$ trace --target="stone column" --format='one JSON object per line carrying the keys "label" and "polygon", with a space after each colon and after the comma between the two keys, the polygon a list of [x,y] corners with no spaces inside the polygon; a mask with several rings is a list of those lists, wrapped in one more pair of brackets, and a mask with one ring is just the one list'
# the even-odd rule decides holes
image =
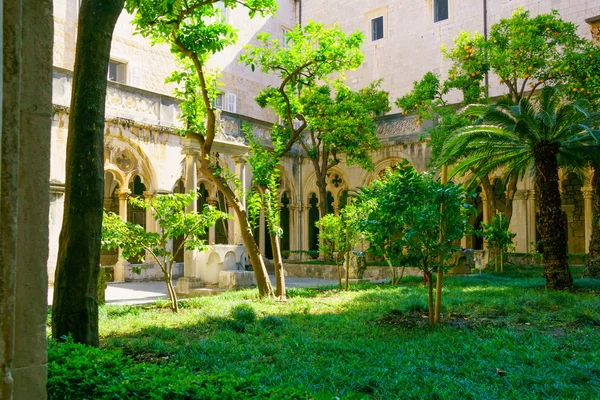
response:
{"label": "stone column", "polygon": [[[146,209],[145,219],[146,227],[146,232],[157,232],[158,225],[154,219],[151,209]],[[143,195],[146,201],[147,202],[151,202],[154,196],[154,193],[150,191],[143,191]],[[152,255],[146,252],[146,254],[144,262],[148,264],[156,264],[156,261]]]}
{"label": "stone column", "polygon": [[529,234],[528,229],[527,206],[528,190],[524,189],[520,189],[516,191],[513,200],[513,213],[510,224],[509,229],[516,234],[515,241],[515,251],[521,253],[525,253],[529,252]]}
{"label": "stone column", "polygon": [[536,195],[535,190],[531,189],[528,191],[527,204],[527,211],[528,219],[527,223],[528,235],[528,247],[533,244],[534,250],[537,248],[536,237]]}
{"label": "stone column", "polygon": [[[239,180],[241,185],[242,191],[242,197],[240,201],[244,210],[245,210],[246,206],[246,198],[247,188],[246,175],[247,171],[246,160],[243,156],[232,156],[232,159],[235,163],[235,173]],[[243,239],[240,225],[234,213],[232,208],[230,207],[229,212],[235,219],[229,221],[229,229],[230,227],[229,236],[232,243],[239,245],[243,244]]]}
{"label": "stone column", "polygon": [[[116,190],[116,193],[119,199],[119,216],[123,221],[127,221],[128,207],[128,199],[131,194],[131,190],[127,188],[121,188]],[[125,269],[130,263],[122,257],[122,251],[119,247],[118,252],[118,258],[117,262],[114,266],[114,282],[124,282],[125,278]]]}
{"label": "stone column", "polygon": [[[489,206],[488,201],[486,195],[484,191],[481,191],[479,195],[482,200],[483,216],[483,223],[489,223],[490,219],[489,210]],[[483,250],[488,250],[488,246],[487,241],[488,240],[484,239],[483,244]]]}
{"label": "stone column", "polygon": [[592,230],[593,209],[592,207],[593,191],[592,187],[587,186],[580,189],[583,193],[584,203],[584,216],[585,238],[585,252],[589,254],[589,249]]}
{"label": "stone column", "polygon": [[235,163],[235,174],[240,180],[242,191],[243,196],[240,200],[242,204],[245,210],[246,204],[246,200],[245,198],[248,188],[246,180],[247,168],[247,162],[245,157],[241,156],[232,156],[232,159]]}
{"label": "stone column", "polygon": [[[290,250],[299,249],[298,226],[298,211],[299,207],[295,204],[288,204],[289,213],[290,217],[289,224],[289,230],[288,234],[289,236]],[[298,259],[297,254],[293,253],[290,253],[288,260],[292,261]]]}
{"label": "stone column", "polygon": [[[199,154],[199,149],[196,144],[187,139],[186,138],[182,152],[185,156],[185,189],[187,193],[197,190],[197,158]],[[184,276],[189,277],[196,278],[196,266],[197,250],[186,250],[184,252]],[[194,201],[186,207],[186,212],[197,212],[197,201]]]}
{"label": "stone column", "polygon": [[[178,279],[175,290],[180,294],[189,295],[193,289],[204,286],[201,280],[200,281],[197,263],[198,253],[196,250],[184,250],[184,276]],[[198,178],[197,173],[197,160],[200,153],[200,149],[198,144],[189,139],[185,139],[182,154],[185,155],[185,190],[188,194],[191,191],[196,191]],[[197,202],[196,200],[186,207],[186,212],[197,212]]]}
{"label": "stone column", "polygon": [[[303,223],[302,244],[302,248],[299,250],[308,251],[310,247],[309,238],[309,219],[310,221],[309,215],[310,205],[308,201],[302,206],[303,218]],[[302,259],[304,259],[307,257],[304,255],[302,255]]]}
{"label": "stone column", "polygon": [[[215,225],[213,225],[209,227],[208,232],[208,244],[215,244],[216,236],[215,229]],[[206,200],[208,204],[216,208],[217,208],[218,202],[218,197],[208,197]],[[222,223],[219,221],[217,221],[217,223]]]}

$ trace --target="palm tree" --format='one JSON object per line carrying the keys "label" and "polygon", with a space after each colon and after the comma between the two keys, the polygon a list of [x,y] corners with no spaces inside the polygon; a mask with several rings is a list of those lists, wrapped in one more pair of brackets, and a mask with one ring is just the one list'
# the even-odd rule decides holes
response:
{"label": "palm tree", "polygon": [[544,274],[547,287],[553,289],[566,289],[571,287],[573,282],[568,266],[566,228],[562,213],[558,176],[559,165],[580,166],[583,162],[582,152],[588,150],[600,140],[600,132],[591,128],[593,116],[589,111],[590,104],[587,100],[567,101],[557,88],[545,87],[537,99],[530,101],[524,98],[515,104],[508,98],[490,106],[480,105],[468,106],[464,112],[479,117],[476,124],[455,131],[448,139],[443,150],[444,157],[455,160],[454,174],[463,174],[469,171],[480,177],[498,168],[503,168],[508,172],[521,177],[531,171],[535,178],[536,190],[539,200],[539,226],[542,246]]}

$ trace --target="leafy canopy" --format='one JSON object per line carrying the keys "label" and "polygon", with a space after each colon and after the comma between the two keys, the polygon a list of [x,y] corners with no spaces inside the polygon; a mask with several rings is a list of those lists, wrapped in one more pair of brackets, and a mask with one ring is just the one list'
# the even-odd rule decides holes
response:
{"label": "leafy canopy", "polygon": [[497,103],[489,106],[483,105],[470,105],[464,113],[478,118],[477,124],[460,129],[447,140],[443,150],[443,157],[454,157],[458,154],[463,155],[457,161],[452,174],[464,174],[468,171],[474,172],[474,177],[485,175],[498,168],[503,168],[522,177],[534,164],[534,157],[536,146],[543,145],[554,145],[558,148],[559,165],[582,166],[590,158],[581,156],[595,153],[600,142],[600,132],[597,127],[598,115],[593,112],[593,106],[586,98],[568,102],[561,90],[548,86],[543,88],[536,105],[523,97],[516,106],[510,99],[504,99]]}
{"label": "leafy canopy", "polygon": [[[370,251],[382,256],[392,264],[416,267],[428,273],[440,268],[446,269],[451,266],[449,262],[458,247],[456,243],[464,234],[468,226],[468,219],[471,208],[466,191],[453,183],[443,184],[430,173],[420,173],[404,160],[394,168],[386,170],[383,177],[364,187],[359,195],[359,206],[366,210],[368,217],[359,222],[359,228],[370,243]],[[440,241],[440,232],[444,232],[444,240]]]}
{"label": "leafy canopy", "polygon": [[381,148],[376,132],[377,128],[374,117],[390,110],[387,93],[380,88],[381,81],[372,82],[368,87],[353,91],[341,82],[337,80],[332,86],[324,85],[307,88],[300,95],[300,101],[304,117],[308,123],[308,130],[300,139],[301,144],[310,158],[317,159],[324,156],[322,161],[325,167],[332,167],[340,162],[338,156],[343,154],[347,165],[356,165],[368,170],[372,169],[372,161],[370,152]]}
{"label": "leafy canopy", "polygon": [[[109,212],[104,212],[103,226],[102,247],[106,249],[122,248],[122,257],[126,258],[137,257],[142,262],[145,251],[149,252],[156,260],[163,271],[167,271],[169,265],[184,248],[188,250],[206,250],[206,244],[203,238],[208,228],[213,225],[220,219],[227,219],[231,216],[218,210],[209,205],[205,205],[201,213],[191,212],[186,212],[185,208],[194,201],[197,195],[194,191],[187,194],[172,194],[154,197],[150,200],[144,200],[133,198],[129,199],[130,203],[138,207],[151,210],[153,217],[157,222],[160,228],[160,233],[154,232],[147,232],[143,226],[124,221],[116,214]],[[167,248],[168,241],[180,237],[184,238],[179,248],[171,250]]]}

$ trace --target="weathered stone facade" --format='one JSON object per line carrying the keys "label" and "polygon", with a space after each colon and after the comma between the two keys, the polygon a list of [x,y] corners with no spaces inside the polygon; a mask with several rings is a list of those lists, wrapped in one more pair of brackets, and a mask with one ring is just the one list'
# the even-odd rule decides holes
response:
{"label": "weathered stone facade", "polygon": [[[212,57],[211,64],[222,73],[223,110],[220,115],[216,148],[220,162],[241,178],[246,189],[251,185],[251,171],[243,159],[248,150],[241,131],[242,121],[251,123],[256,134],[264,140],[269,140],[269,130],[276,116],[255,104],[254,98],[262,87],[277,84],[277,77],[251,71],[237,61],[243,45],[254,43],[257,32],[266,31],[282,40],[283,30],[313,19],[329,25],[337,22],[347,32],[358,30],[365,32],[366,40],[362,48],[366,58],[362,67],[347,74],[347,82],[357,89],[375,79],[384,78],[383,85],[393,101],[411,89],[412,83],[427,71],[444,74],[448,66],[440,52],[440,45],[451,45],[454,37],[462,30],[484,31],[483,2],[449,0],[449,19],[435,23],[432,17],[432,0],[409,2],[374,0],[341,2],[309,0],[281,0],[277,17],[248,19],[246,11],[241,8],[227,12],[226,19],[239,30],[239,43]],[[209,202],[218,206],[220,196],[216,188],[199,174],[195,167],[197,155],[193,144],[185,142],[176,132],[179,114],[176,100],[171,97],[173,87],[164,83],[164,79],[177,67],[166,46],[151,47],[147,41],[134,34],[130,16],[122,13],[115,32],[111,59],[126,71],[119,82],[109,82],[106,108],[105,175],[105,207],[153,231],[157,228],[150,215],[134,209],[126,202],[130,196],[152,196],[198,188],[204,191]],[[68,110],[76,34],[76,12],[78,0],[56,0],[54,13],[55,31],[54,60],[54,113],[52,131],[52,146],[49,274],[52,282],[61,221]],[[382,148],[373,154],[374,171],[339,165],[331,171],[328,182],[330,200],[335,213],[342,207],[348,192],[356,189],[376,178],[381,171],[404,158],[420,170],[427,169],[431,152],[421,138],[424,128],[411,117],[405,117],[393,111],[378,121]],[[281,204],[286,223],[282,249],[292,251],[291,258],[297,258],[300,251],[316,250],[317,189],[313,167],[309,160],[297,151],[283,161]],[[230,253],[217,246],[236,246],[242,243],[239,228],[234,220],[211,229],[206,239],[217,247],[205,257],[187,253],[184,273],[190,287],[203,277],[218,285],[218,272],[244,268],[244,254]],[[535,14],[557,9],[562,17],[578,24],[580,35],[590,38],[600,13],[600,4],[593,0],[535,2],[530,0],[488,2],[485,20],[488,28],[502,17],[508,17],[518,7],[523,6]],[[535,188],[532,181],[528,179],[518,183],[511,229],[517,233],[516,252],[528,252],[537,241]],[[570,252],[585,252],[590,230],[591,208],[587,211],[585,197],[590,184],[588,179],[579,187],[566,183],[565,213],[573,218],[569,223]],[[127,261],[117,261],[117,253],[102,253],[102,264],[115,265],[115,280],[149,278],[154,275],[149,267],[141,277],[133,274]],[[268,258],[271,250],[262,215],[256,233],[261,252]],[[383,16],[384,26],[383,39],[372,41],[370,35],[371,19]],[[478,224],[489,220],[482,196],[476,203],[478,212],[471,222]],[[463,239],[463,247],[481,248],[485,245],[474,236]],[[503,195],[496,198],[499,210],[504,208]],[[492,94],[498,94],[499,87],[492,87]],[[151,265],[153,260],[146,258],[146,265]]]}

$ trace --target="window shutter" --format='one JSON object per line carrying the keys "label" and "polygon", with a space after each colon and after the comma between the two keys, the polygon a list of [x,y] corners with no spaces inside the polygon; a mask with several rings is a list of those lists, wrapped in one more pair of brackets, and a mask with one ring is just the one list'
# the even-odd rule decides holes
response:
{"label": "window shutter", "polygon": [[141,69],[139,65],[134,64],[130,63],[129,65],[128,63],[128,84],[131,86],[137,87],[141,87],[142,81],[141,73]]}
{"label": "window shutter", "polygon": [[226,100],[227,111],[232,113],[236,113],[237,111],[237,98],[236,94],[232,93],[227,93]]}

